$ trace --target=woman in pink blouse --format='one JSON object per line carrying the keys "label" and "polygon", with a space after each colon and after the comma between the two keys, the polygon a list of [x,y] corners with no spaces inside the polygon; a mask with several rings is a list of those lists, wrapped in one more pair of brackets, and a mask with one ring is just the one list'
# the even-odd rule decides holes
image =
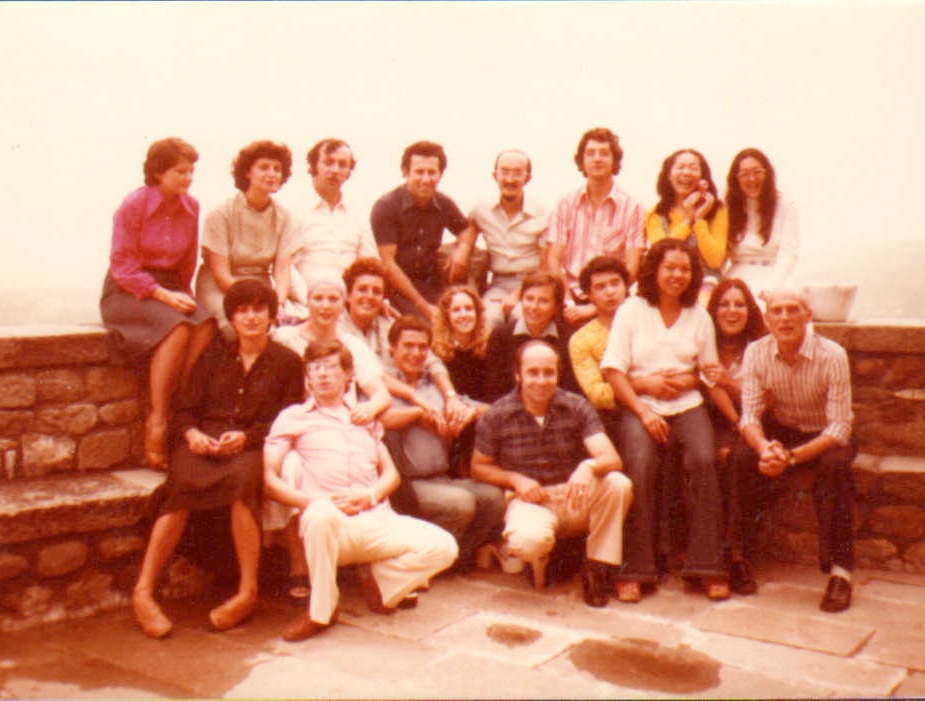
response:
{"label": "woman in pink blouse", "polygon": [[187,192],[192,182],[194,167],[199,155],[191,145],[178,138],[166,138],[150,145],[144,165],[145,186],[128,194],[114,215],[110,265],[104,284],[100,305],[103,322],[118,338],[127,360],[137,360],[149,357],[150,409],[145,426],[144,446],[146,461],[154,467],[166,464],[166,438],[171,398],[177,386],[184,383],[195,361],[215,333],[215,320],[198,307],[190,292],[197,256],[199,204]]}

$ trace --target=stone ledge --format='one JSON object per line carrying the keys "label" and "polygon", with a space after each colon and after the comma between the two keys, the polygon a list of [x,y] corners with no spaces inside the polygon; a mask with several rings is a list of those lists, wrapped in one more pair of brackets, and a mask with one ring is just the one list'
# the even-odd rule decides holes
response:
{"label": "stone ledge", "polygon": [[21,480],[0,484],[0,545],[22,543],[56,536],[105,530],[134,524],[145,516],[148,503],[153,491],[165,480],[165,474],[146,469],[138,469],[104,473],[65,475],[35,479]]}
{"label": "stone ledge", "polygon": [[103,326],[98,324],[74,325],[62,325],[38,324],[23,326],[0,326],[0,369],[103,363],[110,360],[110,347],[109,334]]}
{"label": "stone ledge", "polygon": [[921,354],[925,344],[925,324],[922,320],[908,319],[873,320],[843,323],[818,323],[814,326],[820,334],[837,342],[848,351]]}

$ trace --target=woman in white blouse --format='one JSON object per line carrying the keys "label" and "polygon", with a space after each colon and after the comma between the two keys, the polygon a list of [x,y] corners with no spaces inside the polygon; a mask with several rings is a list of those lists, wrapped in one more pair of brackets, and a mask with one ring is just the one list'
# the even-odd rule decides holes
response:
{"label": "woman in white blouse", "polygon": [[[717,362],[714,326],[707,312],[696,303],[703,276],[699,258],[683,240],[666,238],[655,243],[645,256],[640,267],[637,296],[625,301],[615,316],[601,366],[622,408],[618,423],[618,446],[626,474],[633,482],[633,502],[625,526],[624,565],[617,582],[618,599],[625,602],[639,602],[643,585],[656,586],[660,574],[656,550],[660,492],[670,493],[671,480],[679,479],[688,523],[686,554],[681,576],[687,580],[700,581],[709,599],[723,599],[729,596],[728,577],[722,554],[722,505],[715,467],[714,437],[711,422],[697,384],[702,380],[708,385],[712,399],[720,403],[730,401],[724,390],[706,381],[699,369]],[[678,454],[681,471],[669,469],[668,457]]]}
{"label": "woman in white blouse", "polygon": [[734,157],[727,178],[726,206],[729,214],[728,250],[730,266],[724,277],[735,277],[743,279],[755,295],[762,299],[772,290],[792,283],[792,274],[797,262],[799,242],[798,218],[795,206],[783,198],[777,189],[775,171],[766,155],[756,148],[745,148]]}

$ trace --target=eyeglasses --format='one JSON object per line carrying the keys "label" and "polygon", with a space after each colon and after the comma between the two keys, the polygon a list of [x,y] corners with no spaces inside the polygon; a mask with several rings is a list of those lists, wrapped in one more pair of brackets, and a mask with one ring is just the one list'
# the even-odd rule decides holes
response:
{"label": "eyeglasses", "polygon": [[765,176],[767,171],[762,168],[752,168],[754,169],[743,170],[737,171],[737,178],[749,178],[753,177],[756,178]]}
{"label": "eyeglasses", "polygon": [[501,177],[506,177],[521,178],[525,177],[526,173],[525,169],[512,169],[502,168],[498,170],[498,175]]}
{"label": "eyeglasses", "polygon": [[318,373],[323,371],[328,372],[335,372],[341,369],[340,359],[334,359],[332,360],[322,360],[312,361],[307,364],[307,369],[308,373]]}

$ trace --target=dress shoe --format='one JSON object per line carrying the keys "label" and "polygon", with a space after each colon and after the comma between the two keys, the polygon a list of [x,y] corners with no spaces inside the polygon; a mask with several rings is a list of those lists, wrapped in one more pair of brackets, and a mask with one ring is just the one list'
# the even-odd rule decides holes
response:
{"label": "dress shoe", "polygon": [[172,624],[155,601],[150,593],[143,593],[135,591],[132,595],[132,607],[136,620],[144,633],[148,636],[154,638],[163,638],[172,631]]}
{"label": "dress shoe", "polygon": [[616,596],[619,601],[625,603],[640,603],[642,594],[641,585],[638,581],[617,581],[616,586]]}
{"label": "dress shoe", "polygon": [[315,636],[334,625],[337,621],[338,613],[336,609],[331,617],[329,623],[325,624],[318,623],[312,620],[308,612],[303,613],[287,625],[282,634],[283,639],[289,642],[298,642]]}
{"label": "dress shoe", "polygon": [[212,626],[219,631],[229,630],[239,624],[252,612],[257,600],[256,594],[248,596],[237,594],[210,612],[209,617]]}
{"label": "dress shoe", "polygon": [[729,580],[725,578],[705,578],[701,581],[707,598],[713,601],[719,601],[728,599],[731,593]]}
{"label": "dress shoe", "polygon": [[845,610],[850,607],[851,602],[852,586],[850,582],[841,576],[833,575],[829,577],[825,592],[820,604],[820,609],[825,612],[834,613]]}
{"label": "dress shoe", "polygon": [[374,576],[368,563],[356,565],[355,571],[361,585],[368,608],[375,613],[386,615],[390,615],[395,613],[396,609],[385,606],[383,602],[381,592]]}
{"label": "dress shoe", "polygon": [[751,595],[756,593],[758,588],[748,563],[744,560],[736,560],[731,562],[730,567],[730,584],[733,591],[740,595]]}
{"label": "dress shoe", "polygon": [[593,560],[586,560],[582,573],[583,596],[586,604],[592,607],[603,607],[608,603],[610,596],[610,587],[609,566],[605,563]]}

